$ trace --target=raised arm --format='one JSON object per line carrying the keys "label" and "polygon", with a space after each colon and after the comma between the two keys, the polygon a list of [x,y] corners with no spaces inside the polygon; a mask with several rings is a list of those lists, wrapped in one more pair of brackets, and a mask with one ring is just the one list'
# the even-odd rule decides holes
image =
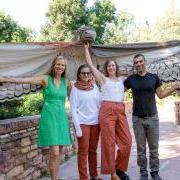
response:
{"label": "raised arm", "polygon": [[48,82],[47,81],[47,76],[45,75],[38,75],[40,76],[31,77],[23,78],[7,77],[0,77],[0,82],[3,83],[3,82],[8,83],[14,83],[29,84],[39,84],[45,87],[46,87]]}
{"label": "raised arm", "polygon": [[104,82],[105,82],[106,78],[93,64],[92,61],[89,51],[89,43],[87,42],[88,43],[84,43],[85,53],[87,63],[90,67],[96,79],[101,86]]}

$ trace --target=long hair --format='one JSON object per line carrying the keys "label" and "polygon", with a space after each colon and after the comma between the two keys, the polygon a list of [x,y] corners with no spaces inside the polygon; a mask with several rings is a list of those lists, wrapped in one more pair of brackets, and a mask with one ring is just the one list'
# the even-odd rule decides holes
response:
{"label": "long hair", "polygon": [[80,80],[80,74],[82,69],[85,68],[89,68],[90,69],[89,65],[87,64],[84,64],[80,65],[77,71],[77,80]]}
{"label": "long hair", "polygon": [[66,60],[63,56],[57,55],[52,62],[51,66],[48,71],[47,74],[47,75],[51,75],[49,76],[54,77],[55,76],[55,72],[54,67],[56,63],[57,60],[65,60],[65,69],[61,76],[62,77],[66,77],[67,66],[66,61]]}
{"label": "long hair", "polygon": [[110,62],[114,62],[116,67],[116,77],[119,77],[120,75],[119,71],[119,67],[116,61],[112,60],[106,60],[106,62],[105,62],[103,67],[104,73],[105,76],[108,77],[109,77],[109,74],[107,70],[107,66],[108,66]]}

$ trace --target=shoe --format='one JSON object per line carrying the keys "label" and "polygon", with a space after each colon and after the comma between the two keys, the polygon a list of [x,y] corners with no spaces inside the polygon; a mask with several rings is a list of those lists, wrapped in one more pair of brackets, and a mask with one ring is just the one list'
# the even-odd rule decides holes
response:
{"label": "shoe", "polygon": [[98,176],[94,177],[91,177],[90,180],[104,180]]}
{"label": "shoe", "polygon": [[140,180],[148,180],[148,175],[141,175],[140,178]]}
{"label": "shoe", "polygon": [[111,180],[122,180],[116,175],[111,175]]}
{"label": "shoe", "polygon": [[163,179],[159,176],[158,172],[151,172],[151,176],[153,180],[161,180]]}
{"label": "shoe", "polygon": [[130,180],[129,176],[124,172],[119,170],[116,170],[116,173],[121,180]]}

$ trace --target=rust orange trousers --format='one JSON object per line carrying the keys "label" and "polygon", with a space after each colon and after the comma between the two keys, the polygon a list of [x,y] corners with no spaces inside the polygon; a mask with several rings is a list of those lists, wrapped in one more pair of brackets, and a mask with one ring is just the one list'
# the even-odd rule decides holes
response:
{"label": "rust orange trousers", "polygon": [[[101,138],[101,173],[104,174],[112,174],[116,172],[116,170],[127,171],[129,159],[131,148],[132,143],[132,139],[127,120],[125,113],[125,105],[122,103],[117,103],[113,102],[103,101],[101,107],[100,112],[100,116]],[[115,153],[116,144],[118,147],[117,153]]]}
{"label": "rust orange trousers", "polygon": [[97,168],[97,151],[99,136],[100,130],[100,126],[98,125],[83,125],[81,124],[82,133],[82,137],[78,138],[78,167],[80,180],[87,180],[89,179],[87,173],[87,160],[88,158],[89,171],[90,177],[95,177],[98,175]]}

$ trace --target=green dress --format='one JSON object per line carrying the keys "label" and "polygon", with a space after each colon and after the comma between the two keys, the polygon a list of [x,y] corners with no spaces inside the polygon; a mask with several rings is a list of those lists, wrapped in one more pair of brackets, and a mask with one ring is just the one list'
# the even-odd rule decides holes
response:
{"label": "green dress", "polygon": [[38,136],[37,145],[41,147],[59,145],[70,145],[72,141],[71,140],[70,129],[68,120],[67,115],[65,109],[65,101],[67,94],[67,86],[65,78],[62,77],[61,80],[60,87],[57,87],[53,80],[53,79],[49,74],[48,77],[48,87],[44,88],[43,91],[44,103],[41,115],[41,118],[39,122],[38,132]]}

